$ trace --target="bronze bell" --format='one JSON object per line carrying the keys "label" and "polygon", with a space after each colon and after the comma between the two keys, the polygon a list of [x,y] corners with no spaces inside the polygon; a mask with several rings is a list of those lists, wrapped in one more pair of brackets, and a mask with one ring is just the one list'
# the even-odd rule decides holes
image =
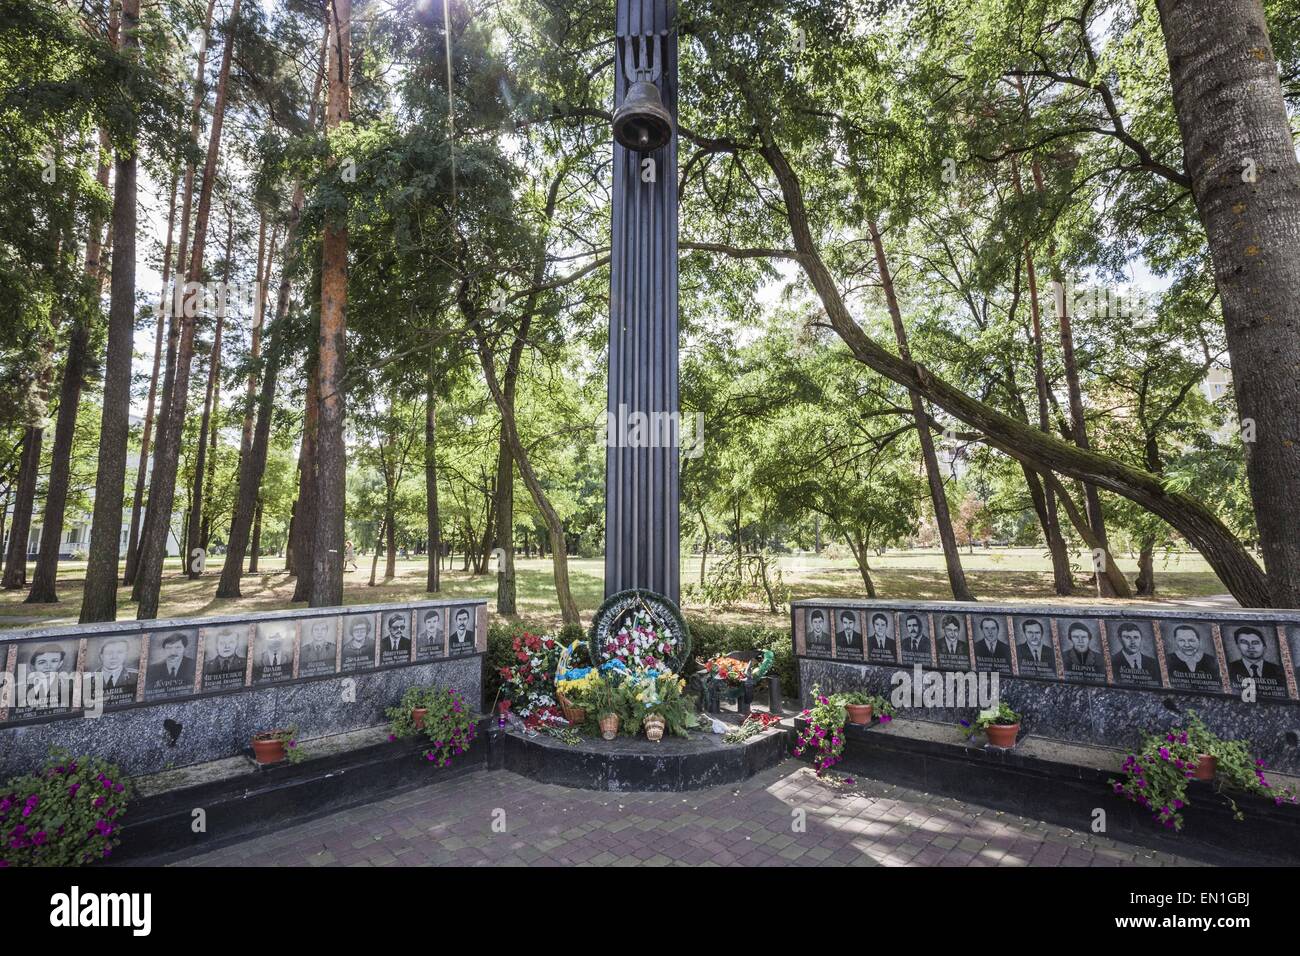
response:
{"label": "bronze bell", "polygon": [[662,102],[658,88],[650,81],[642,79],[631,84],[622,103],[615,112],[613,118],[613,133],[616,140],[627,149],[638,152],[650,152],[663,146],[671,139],[674,121]]}

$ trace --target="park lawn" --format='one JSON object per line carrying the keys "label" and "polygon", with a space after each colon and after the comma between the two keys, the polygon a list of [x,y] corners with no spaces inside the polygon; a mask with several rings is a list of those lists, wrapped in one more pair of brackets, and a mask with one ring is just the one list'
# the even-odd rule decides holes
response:
{"label": "park lawn", "polygon": [[[266,557],[263,570],[243,577],[241,599],[219,600],[214,597],[219,571],[212,570],[194,582],[183,576],[179,559],[166,563],[161,604],[163,617],[186,617],[280,610],[305,606],[291,603],[295,580],[282,570],[283,558]],[[962,557],[968,580],[977,597],[988,601],[1090,603],[1097,599],[1081,569],[1088,566],[1087,554],[1075,555],[1077,595],[1066,599],[1054,598],[1049,560],[1037,549],[978,548]],[[881,600],[946,600],[951,598],[939,550],[892,551],[872,559],[872,576]],[[864,583],[851,559],[824,555],[783,555],[780,561],[781,577],[793,598],[864,598]],[[27,605],[24,591],[0,592],[0,629],[77,623],[85,569],[84,561],[60,564],[59,604]],[[1175,551],[1156,559],[1157,599],[1154,604],[1220,597],[1226,590],[1198,554]],[[398,560],[396,577],[369,587],[369,561],[362,559],[358,570],[345,575],[344,604],[390,603],[432,597],[425,590],[426,563],[423,559]],[[517,559],[519,621],[538,630],[559,626],[550,559]],[[603,597],[603,559],[571,558],[570,576],[576,602],[588,621]],[[759,600],[724,609],[696,606],[687,601],[683,609],[690,615],[728,623],[748,623],[784,627],[789,617],[784,608],[774,615]],[[471,574],[458,569],[443,571],[441,598],[488,598],[490,611],[495,612],[496,576]],[[683,555],[683,585],[698,581],[699,555]],[[129,588],[119,590],[118,619],[135,619]],[[1137,564],[1121,555],[1121,565],[1132,580]]]}

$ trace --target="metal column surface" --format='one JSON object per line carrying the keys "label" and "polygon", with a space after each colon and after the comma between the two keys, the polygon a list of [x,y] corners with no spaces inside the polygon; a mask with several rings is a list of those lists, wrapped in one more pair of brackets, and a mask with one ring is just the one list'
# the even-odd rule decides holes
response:
{"label": "metal column surface", "polygon": [[[655,591],[679,602],[679,545],[678,224],[677,141],[675,133],[665,146],[644,155],[614,144],[606,475],[605,596],[633,587]],[[677,42],[674,0],[616,0],[615,107],[622,102],[630,82],[623,67],[625,43],[640,44],[640,37],[658,37],[662,60],[657,86],[675,124],[677,113]],[[643,182],[642,169],[645,158],[654,159],[655,182]]]}

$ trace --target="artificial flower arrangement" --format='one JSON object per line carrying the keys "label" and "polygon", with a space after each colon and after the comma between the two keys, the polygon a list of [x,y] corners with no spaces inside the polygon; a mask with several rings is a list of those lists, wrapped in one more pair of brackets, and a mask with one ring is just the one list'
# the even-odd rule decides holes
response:
{"label": "artificial flower arrangement", "polygon": [[607,637],[602,652],[607,660],[620,660],[632,670],[658,670],[670,666],[680,646],[679,639],[669,627],[656,620],[646,609],[639,609],[631,614],[616,633]]}
{"label": "artificial flower arrangement", "polygon": [[847,717],[846,707],[838,696],[827,696],[820,691],[820,686],[815,683],[811,691],[815,706],[803,711],[801,715],[808,722],[800,732],[793,752],[795,756],[803,756],[806,751],[811,757],[817,776],[821,776],[827,769],[841,761],[844,747],[844,727]]}
{"label": "artificial flower arrangement", "polygon": [[1188,710],[1186,726],[1173,728],[1167,732],[1149,734],[1137,753],[1127,755],[1122,767],[1127,779],[1109,781],[1115,793],[1137,803],[1152,813],[1155,820],[1170,829],[1182,830],[1184,811],[1188,805],[1188,782],[1195,777],[1199,762],[1206,756],[1215,758],[1214,790],[1228,803],[1237,821],[1245,817],[1230,793],[1249,793],[1273,799],[1275,805],[1298,802],[1297,794],[1289,788],[1274,788],[1265,776],[1266,761],[1252,757],[1246,741],[1221,739],[1209,729],[1194,711]]}
{"label": "artificial flower arrangement", "polygon": [[701,662],[709,677],[723,680],[732,685],[741,685],[746,681],[751,663],[724,655],[720,655],[707,661]]}
{"label": "artificial flower arrangement", "polygon": [[499,673],[502,679],[501,694],[504,699],[503,709],[511,712],[531,730],[541,726],[564,726],[565,721],[558,707],[555,695],[555,672],[563,649],[555,637],[525,633],[512,639],[512,648],[516,663],[500,668]]}
{"label": "artificial flower arrangement", "polygon": [[645,725],[649,736],[653,739],[653,717],[662,718],[662,730],[677,736],[687,736],[690,729],[698,725],[693,700],[683,695],[687,682],[673,672],[649,669],[639,672],[632,672],[626,679],[635,702],[634,715],[640,718],[633,725]]}

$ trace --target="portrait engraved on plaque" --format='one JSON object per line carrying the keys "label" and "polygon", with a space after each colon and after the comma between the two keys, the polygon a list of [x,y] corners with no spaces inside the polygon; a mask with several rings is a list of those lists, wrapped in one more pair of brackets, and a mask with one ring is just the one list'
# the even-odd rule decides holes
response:
{"label": "portrait engraved on plaque", "polygon": [[77,639],[25,642],[18,645],[19,652],[14,674],[14,695],[9,714],[9,719],[19,719],[67,711],[72,707],[79,643]]}
{"label": "portrait engraved on plaque", "polygon": [[[932,663],[930,636],[924,618],[915,614],[905,613],[902,617],[902,628],[899,637],[899,645],[903,664],[917,664],[928,665]],[[876,615],[884,618],[887,627],[892,619],[881,612],[873,612],[872,617],[874,627]]]}
{"label": "portrait engraved on plaque", "polygon": [[1277,643],[1275,626],[1271,624],[1230,622],[1221,625],[1224,651],[1227,658],[1227,671],[1233,693],[1240,693],[1249,677],[1253,682],[1258,698],[1287,699],[1288,692]]}
{"label": "portrait engraved on plaque", "polygon": [[1176,620],[1162,623],[1162,632],[1165,638],[1165,658],[1170,687],[1178,690],[1222,693],[1221,679],[1211,623],[1198,621]]}
{"label": "portrait engraved on plaque", "polygon": [[837,612],[835,636],[836,654],[836,659],[853,660],[863,660],[863,635],[858,612],[848,609],[843,609]]}
{"label": "portrait engraved on plaque", "polygon": [[300,622],[300,639],[298,677],[331,675],[336,672],[337,651],[338,617],[330,616],[305,619]]}
{"label": "portrait engraved on plaque", "polygon": [[[971,666],[969,649],[962,618],[956,614],[946,613],[941,616],[939,622],[940,631],[936,639],[937,660],[939,668],[953,670],[969,670]],[[911,625],[911,619],[916,618],[919,625],[923,627],[923,623],[917,614],[905,614],[904,618],[905,638]]]}
{"label": "portrait engraved on plaque", "polygon": [[897,663],[897,641],[893,631],[893,622],[889,614],[881,612],[871,612],[868,632],[866,636],[866,646],[867,660],[876,663],[893,664]]}
{"label": "portrait engraved on plaque", "polygon": [[385,611],[381,617],[381,628],[380,663],[385,665],[409,662],[411,657],[411,640],[409,632],[410,610]]}
{"label": "portrait engraved on plaque", "polygon": [[416,655],[418,660],[427,660],[441,658],[446,655],[443,613],[444,609],[440,607],[428,607],[417,611]]}
{"label": "portrait engraved on plaque", "polygon": [[811,608],[807,610],[805,634],[806,653],[812,656],[831,657],[831,632],[827,616],[827,610],[822,608]]}
{"label": "portrait engraved on plaque", "polygon": [[295,647],[296,623],[290,620],[271,620],[257,623],[254,641],[253,684],[271,683],[292,678]]}
{"label": "portrait engraved on plaque", "polygon": [[1105,684],[1106,674],[1099,628],[1096,620],[1067,618],[1059,618],[1057,622],[1058,633],[1061,637],[1061,652],[1065,679],[1072,682]]}
{"label": "portrait engraved on plaque", "polygon": [[1056,659],[1050,622],[1044,617],[1013,617],[1017,645],[1016,653],[1019,676],[1057,680]]}
{"label": "portrait engraved on plaque", "polygon": [[1121,619],[1107,625],[1110,642],[1112,676],[1115,684],[1136,687],[1160,687],[1162,682],[1156,651],[1154,635],[1149,622],[1126,619]]}
{"label": "portrait engraved on plaque", "polygon": [[195,689],[198,634],[196,629],[179,628],[152,632],[149,639],[149,654],[145,677],[145,701],[153,701],[190,695]]}
{"label": "portrait engraved on plaque", "polygon": [[1000,616],[976,614],[972,616],[974,628],[974,652],[976,669],[980,671],[996,671],[1001,674],[1010,675],[1012,671],[1010,642],[1005,632],[1005,618]]}
{"label": "portrait engraved on plaque", "polygon": [[474,607],[462,606],[453,609],[451,613],[451,626],[448,636],[448,656],[461,656],[475,653],[475,632],[476,616]]}
{"label": "portrait engraved on plaque", "polygon": [[341,669],[347,671],[375,667],[376,642],[374,630],[374,614],[369,614],[346,615],[343,620],[343,640],[341,660]]}
{"label": "portrait engraved on plaque", "polygon": [[103,705],[108,708],[136,701],[140,678],[139,669],[141,638],[139,634],[113,634],[89,638],[87,645],[86,669],[93,672],[101,690]]}
{"label": "portrait engraved on plaque", "polygon": [[202,687],[203,691],[226,690],[244,687],[247,665],[247,626],[230,624],[203,629],[204,657],[202,672]]}

